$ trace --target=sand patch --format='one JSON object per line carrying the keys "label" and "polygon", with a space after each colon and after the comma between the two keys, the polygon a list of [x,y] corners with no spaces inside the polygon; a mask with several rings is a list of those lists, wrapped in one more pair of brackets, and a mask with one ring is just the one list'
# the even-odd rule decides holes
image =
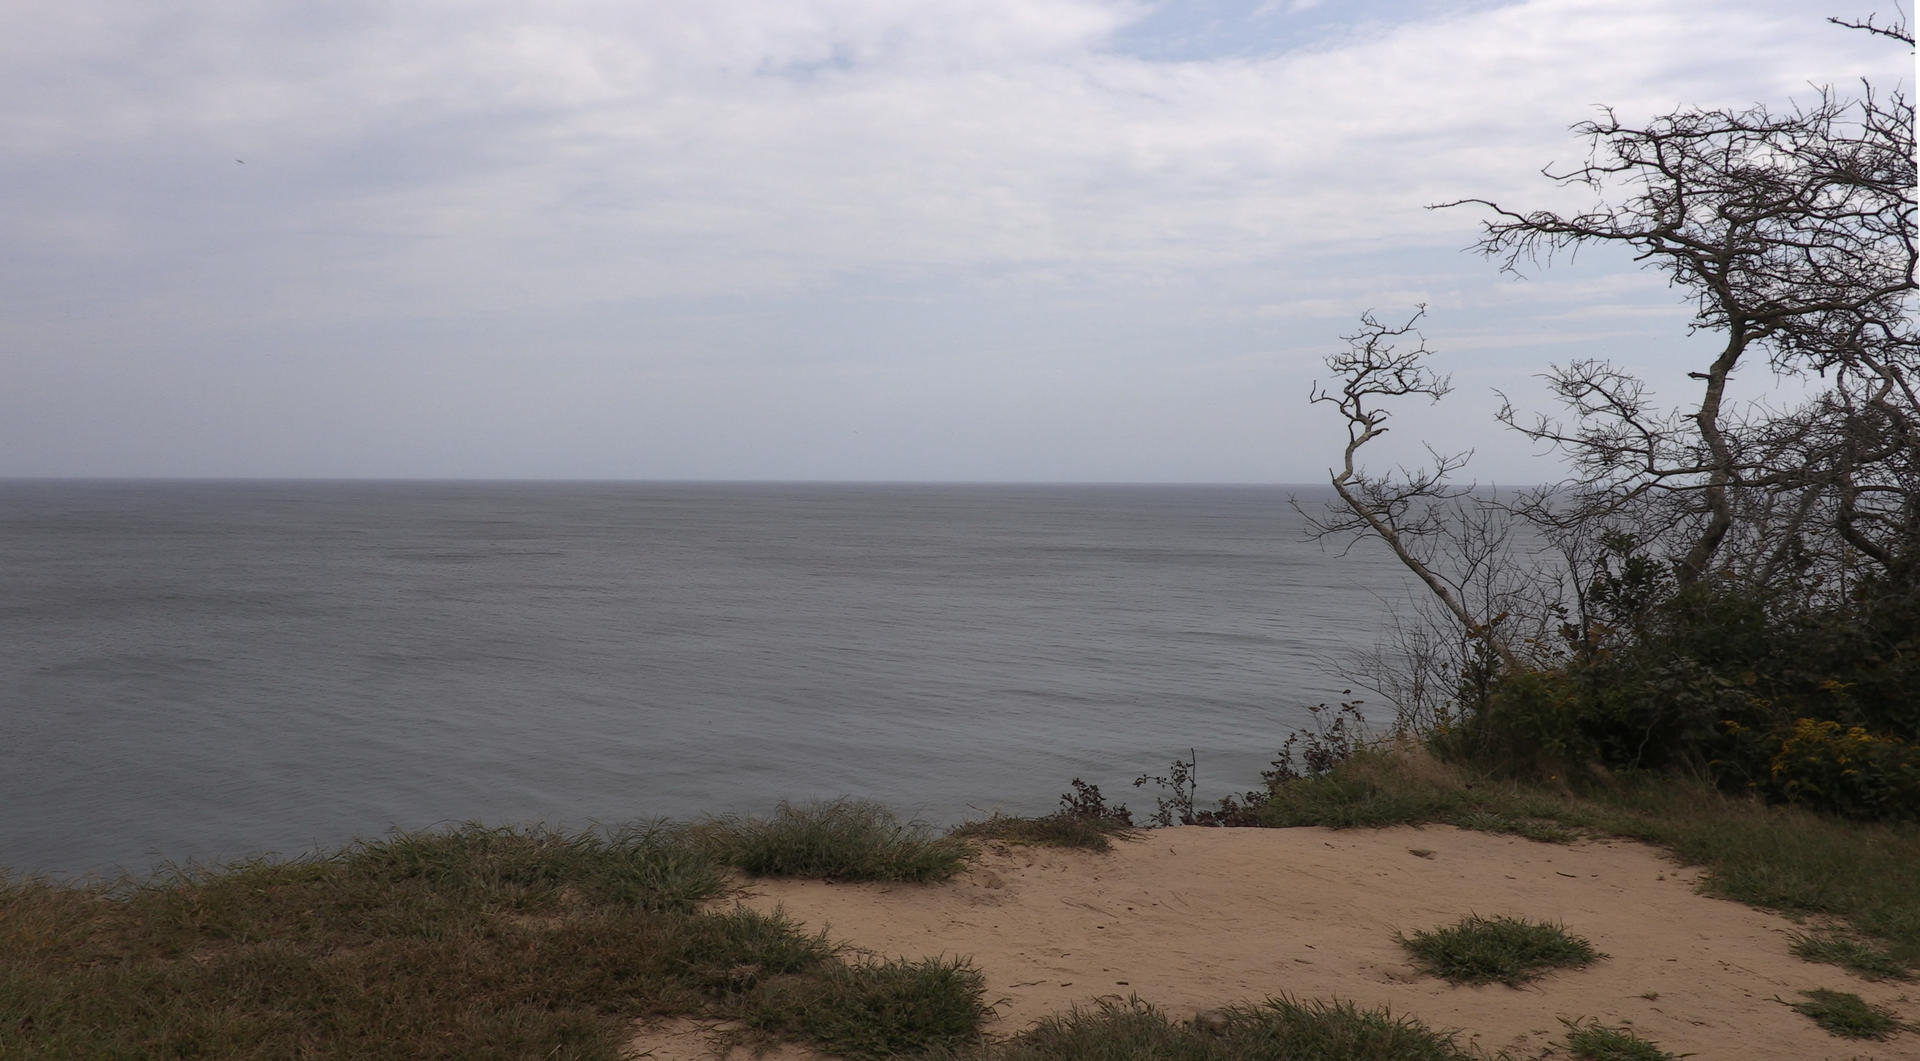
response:
{"label": "sand patch", "polygon": [[[1000,1011],[992,1031],[1009,1035],[1039,1018],[1100,997],[1137,995],[1180,1018],[1225,1003],[1282,994],[1389,1006],[1491,1050],[1535,1057],[1564,1032],[1560,1017],[1626,1024],[1668,1050],[1712,1059],[1920,1058],[1920,1032],[1873,1044],[1834,1039],[1786,1006],[1805,988],[1851,990],[1912,1020],[1920,1017],[1911,985],[1869,983],[1788,954],[1788,919],[1695,893],[1699,872],[1678,867],[1656,849],[1622,840],[1553,845],[1438,826],[1371,830],[1157,829],[1107,855],[998,845],[961,879],[935,886],[756,881],[745,904],[765,911],[778,908],[810,927],[882,956],[965,955],[983,972]],[[1523,988],[1455,987],[1415,972],[1393,934],[1441,926],[1470,913],[1560,921],[1610,956],[1589,969],[1552,974]],[[682,1059],[714,1055],[674,1052],[655,1055]],[[654,1048],[657,1038],[644,1035],[636,1046]]]}

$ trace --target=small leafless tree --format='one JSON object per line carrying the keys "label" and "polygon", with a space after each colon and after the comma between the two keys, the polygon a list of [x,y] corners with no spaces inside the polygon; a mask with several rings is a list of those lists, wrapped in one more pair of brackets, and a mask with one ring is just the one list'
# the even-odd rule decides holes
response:
{"label": "small leafless tree", "polygon": [[1328,356],[1326,364],[1339,389],[1314,385],[1310,400],[1335,407],[1346,421],[1348,437],[1340,467],[1328,473],[1340,505],[1316,512],[1296,504],[1317,539],[1378,539],[1420,580],[1457,629],[1507,667],[1520,666],[1523,646],[1537,639],[1537,631],[1522,628],[1524,621],[1544,615],[1539,571],[1511,562],[1515,524],[1503,501],[1451,480],[1469,461],[1471,453],[1442,453],[1429,446],[1430,465],[1375,474],[1360,466],[1361,450],[1388,431],[1392,401],[1411,397],[1437,401],[1451,391],[1449,378],[1434,373],[1428,363],[1432,353],[1416,326],[1426,310],[1422,305],[1401,325],[1383,323],[1370,311],[1362,315],[1360,331],[1344,337],[1348,349]]}

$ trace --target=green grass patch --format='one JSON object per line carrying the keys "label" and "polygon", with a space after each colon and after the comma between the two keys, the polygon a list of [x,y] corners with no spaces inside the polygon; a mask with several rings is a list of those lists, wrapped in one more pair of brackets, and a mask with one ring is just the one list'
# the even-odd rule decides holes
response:
{"label": "green grass patch", "polygon": [[1016,817],[997,814],[987,819],[965,823],[954,828],[949,835],[963,839],[1080,849],[1101,852],[1111,851],[1114,840],[1129,840],[1137,837],[1137,830],[1112,818],[1100,818],[1061,813],[1037,817]]}
{"label": "green grass patch", "polygon": [[967,971],[941,962],[939,975],[894,976],[846,961],[834,944],[780,916],[710,908],[730,892],[724,868],[704,840],[685,830],[655,824],[608,834],[468,827],[361,842],[333,855],[171,870],[146,881],[80,885],[0,877],[0,1052],[9,1058],[156,1057],[264,1059],[356,1057],[613,1059],[623,1057],[634,1020],[675,1015],[753,1023],[780,1009],[770,999],[805,998],[812,1023],[772,1020],[771,1033],[835,1042],[818,1028],[839,1019],[884,1030],[889,1042],[957,1042],[957,1021],[978,1021],[985,1008],[954,1003]]}
{"label": "green grass patch", "polygon": [[1132,839],[1138,835],[1131,814],[1125,806],[1108,803],[1098,787],[1075,777],[1068,792],[1061,795],[1058,809],[1050,814],[1038,817],[1014,817],[996,813],[986,820],[966,823],[953,829],[950,835],[964,839],[976,839],[1081,849],[1103,852],[1111,850],[1113,841]]}
{"label": "green grass patch", "polygon": [[1230,1006],[1193,1021],[1178,1022],[1136,998],[1126,1002],[1108,1001],[1043,1020],[1011,1040],[963,1054],[951,1053],[936,1056],[977,1058],[988,1061],[1326,1061],[1468,1061],[1472,1056],[1457,1044],[1453,1035],[1436,1031],[1411,1018],[1394,1016],[1387,1010],[1361,1010],[1350,1002],[1299,1001],[1287,997]]}
{"label": "green grass patch", "polygon": [[1569,843],[1588,832],[1577,823],[1562,820],[1560,805],[1550,797],[1524,796],[1516,785],[1471,778],[1466,772],[1438,762],[1422,751],[1361,750],[1326,773],[1293,778],[1261,797],[1251,811],[1253,823],[1265,827],[1320,826],[1338,828],[1371,828],[1397,825],[1448,824],[1477,831],[1516,835],[1542,842]]}
{"label": "green grass patch", "polygon": [[976,849],[963,838],[937,835],[918,823],[901,823],[888,809],[870,802],[845,799],[796,807],[782,802],[773,816],[763,819],[713,819],[694,828],[695,835],[719,861],[754,876],[815,878],[854,881],[934,882],[952,879],[976,857]]}
{"label": "green grass patch", "polygon": [[1809,1018],[1832,1035],[1846,1038],[1884,1040],[1903,1028],[1901,1024],[1889,1011],[1868,1004],[1858,994],[1821,989],[1800,992],[1806,1001],[1794,1003],[1793,1008]]}
{"label": "green grass patch", "polygon": [[1676,1061],[1684,1055],[1676,1055],[1659,1048],[1657,1044],[1641,1038],[1626,1028],[1605,1026],[1595,1022],[1562,1021],[1568,1028],[1565,1043],[1569,1056],[1580,1061]]}
{"label": "green grass patch", "polygon": [[1838,966],[1869,980],[1907,980],[1912,978],[1912,972],[1906,964],[1897,960],[1884,948],[1848,935],[1827,932],[1818,934],[1793,934],[1791,951],[1794,955],[1805,960]]}
{"label": "green grass patch", "polygon": [[1515,987],[1555,969],[1586,967],[1604,957],[1584,938],[1568,933],[1563,926],[1508,917],[1485,918],[1472,914],[1452,926],[1395,937],[1423,970],[1457,984],[1503,983]]}
{"label": "green grass patch", "polygon": [[859,1059],[888,1058],[977,1043],[992,1009],[984,1000],[984,976],[966,961],[931,958],[917,961],[897,960],[838,965],[818,976],[769,980],[745,1008],[744,1022],[758,1032],[780,1038],[804,1040],[838,1056]]}

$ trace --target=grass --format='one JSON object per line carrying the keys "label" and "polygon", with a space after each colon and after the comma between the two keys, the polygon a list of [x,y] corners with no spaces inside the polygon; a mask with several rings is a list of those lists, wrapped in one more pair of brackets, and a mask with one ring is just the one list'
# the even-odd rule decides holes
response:
{"label": "grass", "polygon": [[1884,948],[1848,935],[1826,932],[1818,934],[1793,934],[1791,952],[1804,960],[1838,966],[1871,981],[1912,979],[1912,972],[1905,964],[1897,960]]}
{"label": "grass", "polygon": [[[710,907],[730,893],[722,856],[746,857],[702,830],[651,825],[605,835],[471,826],[360,843],[329,856],[172,870],[146,881],[80,886],[0,876],[0,1021],[7,1058],[121,1057],[310,1058],[619,1058],[638,1019],[683,1015],[732,1021],[757,1035],[800,1039],[859,1058],[972,1040],[986,1014],[979,973],[955,960],[850,963],[824,935],[807,933],[782,916]],[[913,880],[937,873],[952,845],[914,845],[869,814],[861,837],[890,843],[855,851],[852,864]]]}
{"label": "grass", "polygon": [[1057,812],[1041,817],[1016,817],[997,814],[987,819],[962,824],[951,831],[949,835],[964,839],[1080,849],[1101,852],[1111,851],[1114,840],[1129,840],[1137,837],[1137,830],[1110,818],[1097,818]]}
{"label": "grass", "polygon": [[1485,918],[1471,914],[1453,926],[1395,936],[1422,969],[1456,984],[1502,983],[1516,987],[1553,969],[1583,967],[1604,958],[1586,939],[1567,933],[1563,926],[1507,917]]}
{"label": "grass", "polygon": [[1253,811],[1259,825],[1355,827],[1437,823],[1552,840],[1591,834],[1617,835],[1663,846],[1681,862],[1705,868],[1704,892],[1762,908],[1839,920],[1883,950],[1889,962],[1907,970],[1920,966],[1920,823],[1859,823],[1725,795],[1704,782],[1637,776],[1590,776],[1538,786],[1497,779],[1436,760],[1422,750],[1368,750],[1326,774],[1286,784]]}
{"label": "grass", "polygon": [[[692,826],[641,825],[609,834],[470,827],[394,836],[295,861],[173,868],[148,880],[74,885],[0,876],[0,1052],[11,1057],[620,1058],[636,1022],[676,1015],[723,1022],[745,1046],[794,1039],[846,1057],[1053,1058],[1460,1058],[1454,1038],[1408,1019],[1342,1002],[1268,1001],[1227,1007],[1205,1021],[1176,1022],[1138,1000],[1071,1012],[1004,1042],[982,1041],[988,1007],[979,971],[951,957],[888,961],[850,959],[836,943],[781,916],[725,907],[734,873],[916,882],[948,879],[968,865],[979,839],[1103,848],[1133,834],[1122,808],[1107,807],[1089,785],[1054,814],[1029,820],[999,817],[941,836],[859,801],[783,807],[769,819],[715,819]],[[1795,939],[1795,952],[1867,975],[1909,975],[1920,953],[1920,826],[1848,823],[1725,797],[1703,785],[1626,777],[1532,786],[1483,778],[1423,756],[1372,752],[1283,788],[1248,813],[1265,824],[1378,825],[1437,821],[1553,842],[1601,832],[1654,841],[1706,870],[1706,891],[1843,926]],[[1433,965],[1508,984],[1546,967],[1594,960],[1590,946],[1554,926],[1476,918],[1405,942],[1464,936]],[[1797,1007],[1839,1035],[1891,1035],[1904,1026],[1850,994],[1811,991]],[[1573,1056],[1641,1061],[1668,1056],[1622,1029],[1569,1025]]]}
{"label": "grass", "polygon": [[1080,849],[1102,852],[1111,850],[1113,841],[1134,839],[1137,835],[1131,814],[1125,806],[1110,804],[1096,786],[1075,777],[1070,784],[1071,791],[1061,796],[1058,809],[1050,814],[1038,817],[1014,817],[997,813],[985,820],[966,823],[952,830],[950,835],[962,838]]}
{"label": "grass", "polygon": [[1800,992],[1806,1000],[1792,1005],[1794,1009],[1811,1019],[1830,1034],[1844,1038],[1884,1040],[1903,1028],[1901,1024],[1891,1013],[1867,1003],[1857,994],[1821,989]]}
{"label": "grass", "polygon": [[1468,1061],[1473,1056],[1458,1046],[1453,1035],[1436,1031],[1411,1018],[1394,1016],[1388,1010],[1362,1010],[1349,1002],[1300,1001],[1289,998],[1271,998],[1262,1003],[1233,1005],[1215,1012],[1210,1019],[1179,1022],[1136,998],[1123,1002],[1109,1000],[1042,1021],[1004,1043],[986,1045],[965,1053],[947,1052],[934,1056],[992,1061],[1371,1061]]}
{"label": "grass", "polygon": [[932,882],[952,879],[976,857],[977,851],[962,837],[936,835],[917,823],[901,824],[889,809],[869,802],[845,799],[796,807],[782,802],[770,819],[715,818],[695,828],[694,835],[718,860],[753,876],[814,878],[831,880]]}
{"label": "grass", "polygon": [[1569,1056],[1580,1061],[1676,1061],[1684,1055],[1676,1055],[1660,1049],[1656,1044],[1641,1038],[1626,1028],[1608,1027],[1595,1022],[1562,1021],[1568,1028],[1565,1043]]}
{"label": "grass", "polygon": [[899,960],[837,965],[822,976],[789,978],[770,984],[747,1021],[750,1026],[773,1037],[805,1040],[840,1057],[874,1059],[920,1054],[939,1047],[954,1048],[980,1041],[982,1025],[992,1014],[984,1000],[984,980],[981,973],[962,960],[930,959],[913,962]]}
{"label": "grass", "polygon": [[1440,763],[1424,751],[1401,750],[1363,750],[1328,773],[1292,780],[1267,796],[1254,812],[1255,823],[1264,827],[1321,826],[1339,828],[1370,828],[1406,824],[1445,823],[1477,831],[1516,835],[1542,842],[1569,843],[1591,832],[1585,823],[1565,820],[1563,809],[1554,799],[1520,795],[1518,789],[1474,781],[1456,768]]}

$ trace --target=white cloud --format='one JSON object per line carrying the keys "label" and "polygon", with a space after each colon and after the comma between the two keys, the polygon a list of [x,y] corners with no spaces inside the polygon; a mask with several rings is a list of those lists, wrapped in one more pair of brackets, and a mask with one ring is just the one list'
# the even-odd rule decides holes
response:
{"label": "white cloud", "polygon": [[[1139,58],[1108,47],[1150,5],[1092,0],[1011,0],[902,4],[872,0],[346,4],[61,0],[0,12],[0,160],[11,189],[0,209],[0,276],[26,291],[3,309],[10,332],[46,337],[49,358],[112,334],[174,335],[180,344],[365,323],[399,352],[410,340],[377,325],[488,318],[522,327],[620,306],[680,307],[714,299],[810,303],[803,329],[838,349],[889,356],[877,305],[967,297],[997,312],[1136,323],[1131,336],[1162,326],[1270,328],[1423,297],[1467,311],[1519,298],[1477,260],[1434,256],[1471,240],[1472,211],[1427,212],[1426,203],[1475,194],[1539,206],[1561,195],[1536,177],[1541,164],[1581,152],[1564,129],[1604,101],[1629,114],[1805,93],[1804,84],[1902,68],[1786,0],[1755,6],[1705,0],[1538,0],[1491,8],[1418,7],[1422,16],[1311,46],[1174,62]],[[775,341],[720,327],[714,344],[661,342],[661,359]],[[1667,296],[1644,286],[1586,313],[1630,319]],[[1566,317],[1580,279],[1526,293]],[[1261,333],[1220,337],[1245,351],[1272,346]],[[1069,345],[1053,332],[1033,332],[1022,348]]]}

